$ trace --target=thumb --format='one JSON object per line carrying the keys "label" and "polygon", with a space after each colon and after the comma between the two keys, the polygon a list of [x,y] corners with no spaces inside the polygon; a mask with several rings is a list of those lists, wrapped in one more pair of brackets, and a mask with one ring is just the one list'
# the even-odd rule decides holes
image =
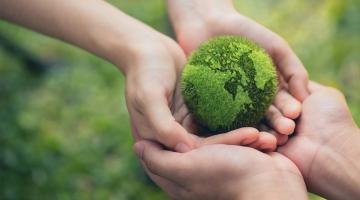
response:
{"label": "thumb", "polygon": [[[309,94],[308,87],[308,73],[305,68],[301,61],[294,52],[286,41],[279,36],[275,35],[271,43],[265,47],[270,54],[273,59],[274,63],[285,81],[288,85],[288,90],[296,99],[300,101],[304,101]],[[258,44],[269,44],[263,41]],[[263,31],[267,32],[269,34],[268,30],[264,29]],[[270,33],[271,35],[274,33]]]}
{"label": "thumb", "polygon": [[152,139],[154,139],[169,148],[178,152],[185,152],[189,151],[194,148],[195,144],[194,139],[189,132],[176,121],[171,112],[169,108],[166,100],[160,101],[154,98],[154,99],[150,101],[145,109],[145,116],[150,123],[151,127],[154,131],[154,135]]}
{"label": "thumb", "polygon": [[241,128],[225,133],[219,134],[205,138],[201,138],[200,142],[196,145],[199,147],[206,145],[218,144],[237,145],[243,145],[245,146],[250,144],[253,143],[258,140],[259,136],[259,132],[257,129],[249,127],[243,127],[245,128]]}
{"label": "thumb", "polygon": [[134,150],[136,154],[140,160],[142,165],[151,173],[166,179],[174,181],[178,180],[180,178],[178,173],[182,170],[188,169],[189,163],[180,153],[170,151],[163,149],[159,144],[152,142],[143,140],[138,142],[134,145]]}

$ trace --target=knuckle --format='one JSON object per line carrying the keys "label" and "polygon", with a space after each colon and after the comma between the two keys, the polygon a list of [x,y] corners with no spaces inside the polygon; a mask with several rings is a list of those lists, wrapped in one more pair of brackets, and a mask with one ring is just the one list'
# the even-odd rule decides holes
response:
{"label": "knuckle", "polygon": [[147,169],[152,173],[156,175],[160,175],[158,173],[159,171],[158,166],[153,160],[149,158],[148,153],[147,155],[146,151],[144,151],[143,160],[145,164]]}
{"label": "knuckle", "polygon": [[304,83],[308,84],[309,78],[308,72],[307,71],[304,67],[301,62],[291,71],[290,70],[289,76],[285,78],[285,81],[288,82]]}
{"label": "knuckle", "polygon": [[153,87],[149,84],[141,84],[141,86],[136,89],[133,94],[133,99],[137,106],[143,107],[149,99],[153,96],[154,92],[154,87]]}
{"label": "knuckle", "polygon": [[172,137],[168,135],[172,134],[174,132],[174,128],[172,123],[164,123],[162,124],[156,128],[157,134],[159,138],[157,139],[167,139],[167,137]]}
{"label": "knuckle", "polygon": [[306,69],[301,65],[301,66],[298,70],[297,76],[298,76],[301,81],[306,81],[306,83],[309,79],[309,75]]}
{"label": "knuckle", "polygon": [[152,161],[146,160],[148,161],[145,161],[147,169],[152,173],[158,175],[156,166],[154,164]]}
{"label": "knuckle", "polygon": [[295,72],[294,73],[289,80],[290,81],[294,83],[295,84],[304,83],[302,84],[307,84],[309,79],[308,76],[308,72],[307,74],[306,70],[303,69],[299,69]]}

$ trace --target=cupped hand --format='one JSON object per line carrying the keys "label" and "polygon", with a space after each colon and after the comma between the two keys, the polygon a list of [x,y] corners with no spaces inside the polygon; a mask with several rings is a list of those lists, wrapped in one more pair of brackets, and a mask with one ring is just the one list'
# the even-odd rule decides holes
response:
{"label": "cupped hand", "polygon": [[280,82],[281,89],[277,95],[275,102],[270,108],[267,114],[268,116],[267,125],[276,131],[275,135],[282,145],[287,139],[287,136],[293,133],[295,126],[294,120],[300,115],[301,109],[301,103],[298,101],[303,101],[308,95],[307,85],[308,83],[308,77],[307,72],[301,62],[286,42],[278,35],[252,20],[238,13],[233,6],[231,0],[211,0],[206,2],[198,0],[185,0],[181,1],[168,1],[169,13],[179,44],[188,55],[203,42],[214,36],[223,35],[237,35],[245,37],[256,42],[266,50],[272,58],[277,68]]}
{"label": "cupped hand", "polygon": [[134,135],[138,139],[146,139],[156,141],[162,144],[168,148],[180,152],[185,152],[205,144],[223,143],[227,144],[248,145],[266,151],[273,151],[276,147],[276,138],[268,132],[261,132],[261,135],[255,128],[248,128],[247,131],[240,129],[210,137],[205,140],[197,136],[200,130],[198,125],[189,112],[183,100],[180,89],[179,82],[181,74],[186,58],[182,50],[174,41],[167,37],[159,34],[155,42],[151,42],[148,38],[145,43],[140,43],[132,52],[136,52],[126,68],[126,99],[132,122]]}
{"label": "cupped hand", "polygon": [[237,35],[245,37],[257,43],[265,49],[273,59],[284,81],[289,87],[290,93],[299,100],[304,100],[308,94],[307,86],[308,78],[307,72],[301,62],[286,42],[280,36],[254,21],[238,13],[235,9],[231,0],[212,0],[205,2],[198,0],[192,1],[186,0],[182,1],[168,1],[169,14],[175,30],[179,44],[188,55],[203,42],[214,36],[221,35]]}
{"label": "cupped hand", "polygon": [[[336,157],[335,152],[342,152],[342,148],[353,148],[346,144],[352,140],[357,141],[356,137],[359,131],[353,120],[345,100],[343,94],[335,89],[323,86],[314,82],[310,82],[309,87],[310,91],[310,95],[303,103],[302,115],[297,123],[295,134],[284,146],[278,149],[279,152],[287,157],[295,163],[303,175],[311,191],[315,188],[326,187],[317,185],[323,179],[318,176],[322,176],[325,172],[332,171],[333,175],[329,174],[324,176],[330,177],[335,176],[336,172],[340,173],[341,169],[333,169],[335,165],[332,160],[333,158],[323,152],[333,152],[329,154]],[[341,155],[341,160],[351,155]],[[339,160],[334,161],[339,163]],[[355,152],[351,150],[350,152]]]}
{"label": "cupped hand", "polygon": [[242,199],[307,199],[306,194],[306,188],[301,175],[299,171],[296,167],[290,160],[278,153],[265,154],[252,148],[240,146],[216,144],[203,146],[186,153],[179,153],[165,150],[159,145],[155,143],[146,141],[139,141],[134,147],[136,153],[140,159],[144,168],[153,180],[168,194],[174,199],[188,200],[192,199],[197,200],[225,199],[229,200]]}

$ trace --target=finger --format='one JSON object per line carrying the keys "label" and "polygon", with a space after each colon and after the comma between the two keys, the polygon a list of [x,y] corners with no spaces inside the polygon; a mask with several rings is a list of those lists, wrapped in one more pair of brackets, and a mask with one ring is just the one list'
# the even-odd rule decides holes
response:
{"label": "finger", "polygon": [[262,131],[267,132],[271,134],[276,137],[277,142],[277,146],[285,145],[288,140],[288,135],[286,135],[278,133],[264,124],[260,124],[259,129]]}
{"label": "finger", "polygon": [[279,84],[279,88],[281,89],[288,90],[288,85],[286,81],[285,81],[283,76],[282,75],[279,71],[280,70],[276,70],[277,74],[277,76]]}
{"label": "finger", "polygon": [[274,41],[270,51],[274,60],[275,64],[284,78],[289,88],[290,93],[296,98],[301,101],[305,100],[305,98],[309,95],[308,86],[308,74],[300,60],[286,42],[282,39],[279,38]]}
{"label": "finger", "polygon": [[206,145],[217,144],[238,145],[247,145],[252,143],[256,141],[259,137],[259,132],[258,130],[254,128],[246,127],[247,128],[242,128],[231,131],[227,133],[224,133],[201,139],[198,143],[197,146],[198,147]]}
{"label": "finger", "polygon": [[171,112],[165,99],[161,100],[155,97],[150,99],[144,109],[145,111],[145,115],[146,119],[150,122],[151,126],[154,130],[154,138],[145,138],[148,139],[154,139],[159,142],[171,149],[180,152],[185,152],[189,151],[194,148],[194,142],[192,139],[191,134],[186,131],[174,118]]}
{"label": "finger", "polygon": [[240,35],[245,36],[261,45],[270,54],[273,59],[275,64],[287,83],[288,83],[289,90],[292,95],[299,100],[302,101],[309,95],[308,88],[308,75],[302,63],[289,46],[282,38],[273,32],[252,20],[246,17],[238,18],[238,23],[241,24],[241,28],[235,29],[234,33]]}
{"label": "finger", "polygon": [[179,153],[166,150],[163,149],[160,145],[153,142],[142,140],[144,141],[137,142],[134,146],[134,150],[139,159],[143,161],[144,166],[152,173],[172,181],[176,181],[183,173],[181,173],[187,169],[191,169],[189,168],[190,163],[185,159],[184,154]]}
{"label": "finger", "polygon": [[260,135],[257,141],[256,141],[252,144],[251,144],[248,146],[262,151],[268,152],[273,151],[276,149],[277,143],[275,136],[272,135],[272,134],[265,132],[260,132]]}
{"label": "finger", "polygon": [[293,133],[295,128],[295,123],[294,121],[283,116],[281,113],[275,106],[271,105],[267,111],[266,115],[266,119],[269,124],[269,126],[275,130],[276,131],[282,134],[289,135]]}
{"label": "finger", "polygon": [[286,144],[289,138],[289,136],[287,135],[280,134],[273,131],[269,132],[269,133],[275,136],[277,140],[277,146],[281,146]]}
{"label": "finger", "polygon": [[274,100],[274,104],[275,106],[283,115],[284,116],[291,119],[295,119],[298,118],[301,112],[301,103],[292,96],[286,91],[284,90],[280,90],[277,94]]}
{"label": "finger", "polygon": [[140,136],[136,127],[134,123],[133,122],[132,120],[131,123],[132,134],[135,140],[136,141],[140,141],[141,140],[141,136]]}

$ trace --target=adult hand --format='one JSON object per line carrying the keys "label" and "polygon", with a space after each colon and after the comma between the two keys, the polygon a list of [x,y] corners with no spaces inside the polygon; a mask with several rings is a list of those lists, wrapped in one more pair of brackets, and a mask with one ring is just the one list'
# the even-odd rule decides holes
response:
{"label": "adult hand", "polygon": [[[138,139],[147,139],[160,142],[169,148],[181,152],[185,152],[200,146],[205,142],[194,135],[199,135],[200,130],[197,124],[190,114],[182,98],[179,81],[182,68],[185,62],[185,55],[179,46],[171,39],[157,33],[159,39],[155,42],[150,42],[148,37],[146,42],[136,48],[132,51],[134,54],[132,60],[128,65],[126,73],[126,93],[128,109],[130,113],[134,129],[133,132],[138,134]],[[250,145],[261,150],[270,151],[275,149],[276,145],[276,138],[270,134],[265,132],[260,133],[255,129],[248,128],[252,135],[248,135],[239,129],[231,132],[220,134],[205,140],[207,144],[212,143],[237,144]],[[248,136],[249,137],[246,143],[238,142]]]}
{"label": "adult hand", "polygon": [[222,145],[220,144],[203,146],[186,153],[178,153],[165,150],[160,146],[155,143],[144,141],[137,142],[134,148],[136,153],[140,159],[143,166],[152,179],[168,194],[174,199],[189,200],[200,200],[225,199],[229,200],[246,199],[307,199],[306,188],[300,173],[294,164],[285,157],[278,153],[265,154],[252,148],[232,145]]}
{"label": "adult hand", "polygon": [[187,54],[191,53],[195,49],[203,42],[211,37],[219,35],[237,35],[249,38],[251,40],[256,42],[268,51],[273,59],[284,81],[289,87],[290,93],[299,100],[304,100],[308,94],[307,87],[308,77],[305,69],[301,62],[288,45],[281,37],[254,21],[238,13],[235,9],[232,0],[210,0],[206,1],[196,0],[168,0],[169,14],[177,36],[178,42]]}
{"label": "adult hand", "polygon": [[300,115],[301,109],[301,105],[299,101],[303,101],[307,97],[308,93],[307,89],[308,77],[307,72],[298,58],[294,53],[286,42],[278,35],[252,20],[238,13],[235,9],[231,0],[210,0],[206,1],[196,0],[168,0],[169,15],[176,33],[177,39],[180,45],[188,55],[203,42],[214,36],[221,35],[237,35],[249,38],[251,40],[256,42],[266,50],[272,58],[277,68],[279,77],[281,84],[281,89],[276,97],[280,103],[272,105],[267,114],[272,120],[268,125],[279,134],[275,134],[279,141],[287,141],[287,135],[292,133],[295,127],[295,123],[291,119],[295,119]]}
{"label": "adult hand", "polygon": [[[142,137],[160,142],[169,148],[179,151],[186,151],[197,146],[194,137],[186,129],[186,125],[193,125],[182,101],[181,95],[177,85],[181,69],[185,61],[184,53],[175,42],[135,19],[123,13],[116,8],[104,1],[91,1],[55,0],[51,1],[41,0],[33,0],[30,5],[27,0],[13,0],[9,1],[0,1],[0,18],[22,25],[31,29],[68,42],[93,53],[113,63],[126,75],[127,103],[132,122],[140,132]],[[266,149],[274,149],[275,138],[263,133],[258,142],[264,141]],[[232,142],[236,134],[230,133],[230,135],[221,135],[226,138],[216,137],[212,141]]]}
{"label": "adult hand", "polygon": [[327,87],[311,82],[309,85],[310,95],[303,103],[303,109],[302,114],[298,122],[295,134],[283,147],[279,148],[279,152],[286,156],[295,163],[303,175],[307,185],[311,191],[330,199],[360,199],[360,193],[359,189],[360,185],[360,166],[359,162],[360,156],[360,147],[359,149],[360,137],[359,130],[352,118],[344,97],[340,92],[332,88]]}

